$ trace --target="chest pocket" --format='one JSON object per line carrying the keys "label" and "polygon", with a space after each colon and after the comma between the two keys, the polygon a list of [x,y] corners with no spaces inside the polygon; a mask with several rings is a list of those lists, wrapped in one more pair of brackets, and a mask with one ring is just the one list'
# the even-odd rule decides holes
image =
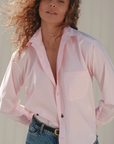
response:
{"label": "chest pocket", "polygon": [[64,86],[65,94],[66,98],[70,101],[73,101],[81,98],[85,96],[88,90],[89,84],[89,74],[88,70],[83,70],[85,71],[81,71],[69,72],[64,73]]}

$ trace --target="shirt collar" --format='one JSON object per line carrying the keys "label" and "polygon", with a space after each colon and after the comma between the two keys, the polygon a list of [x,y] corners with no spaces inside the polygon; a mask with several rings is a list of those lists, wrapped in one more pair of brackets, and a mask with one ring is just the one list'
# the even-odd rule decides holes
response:
{"label": "shirt collar", "polygon": [[[42,41],[41,28],[41,26],[34,34],[30,39],[27,44],[27,46],[30,46],[31,44],[35,45],[34,44],[38,46],[43,44]],[[68,26],[64,28],[64,31],[62,36],[62,40],[66,40],[64,41],[68,40],[71,36],[80,36],[81,34],[78,30],[74,29],[69,26]]]}

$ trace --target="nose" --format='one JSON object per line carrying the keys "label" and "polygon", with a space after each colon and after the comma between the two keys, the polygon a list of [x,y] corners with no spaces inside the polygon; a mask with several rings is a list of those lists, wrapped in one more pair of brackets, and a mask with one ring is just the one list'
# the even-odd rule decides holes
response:
{"label": "nose", "polygon": [[54,7],[56,7],[55,2],[52,0],[49,5],[49,6]]}

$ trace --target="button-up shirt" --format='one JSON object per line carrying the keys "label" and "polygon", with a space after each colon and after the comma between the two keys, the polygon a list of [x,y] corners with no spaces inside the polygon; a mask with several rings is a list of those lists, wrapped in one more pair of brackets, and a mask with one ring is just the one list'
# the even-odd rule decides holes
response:
{"label": "button-up shirt", "polygon": [[[56,84],[46,53],[44,45],[42,41],[41,26],[30,39],[25,50],[22,53],[19,61],[13,61],[17,59],[17,54],[18,50],[14,51],[4,76],[0,89],[0,111],[4,114],[13,119],[27,126],[31,123],[33,114],[39,114],[39,116],[43,117],[51,121],[59,127],[59,144],[93,144],[96,139],[96,129],[97,129],[109,122],[114,118],[114,66],[112,62],[104,48],[98,40],[85,33],[78,30],[72,28],[69,26],[64,28],[64,32],[61,39],[59,48],[58,52],[56,68],[57,84]],[[95,107],[93,89],[93,76],[95,77],[99,85],[102,95],[103,99],[99,101],[99,105],[96,109]],[[17,96],[23,83],[26,87],[26,99],[25,106],[20,104],[20,100]]]}

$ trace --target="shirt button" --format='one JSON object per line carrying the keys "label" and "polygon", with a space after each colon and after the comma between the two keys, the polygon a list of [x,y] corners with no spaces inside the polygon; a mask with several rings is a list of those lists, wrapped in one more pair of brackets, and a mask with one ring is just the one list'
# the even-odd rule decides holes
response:
{"label": "shirt button", "polygon": [[37,113],[36,115],[38,116],[40,114]]}
{"label": "shirt button", "polygon": [[62,113],[61,115],[62,119],[64,116]]}

